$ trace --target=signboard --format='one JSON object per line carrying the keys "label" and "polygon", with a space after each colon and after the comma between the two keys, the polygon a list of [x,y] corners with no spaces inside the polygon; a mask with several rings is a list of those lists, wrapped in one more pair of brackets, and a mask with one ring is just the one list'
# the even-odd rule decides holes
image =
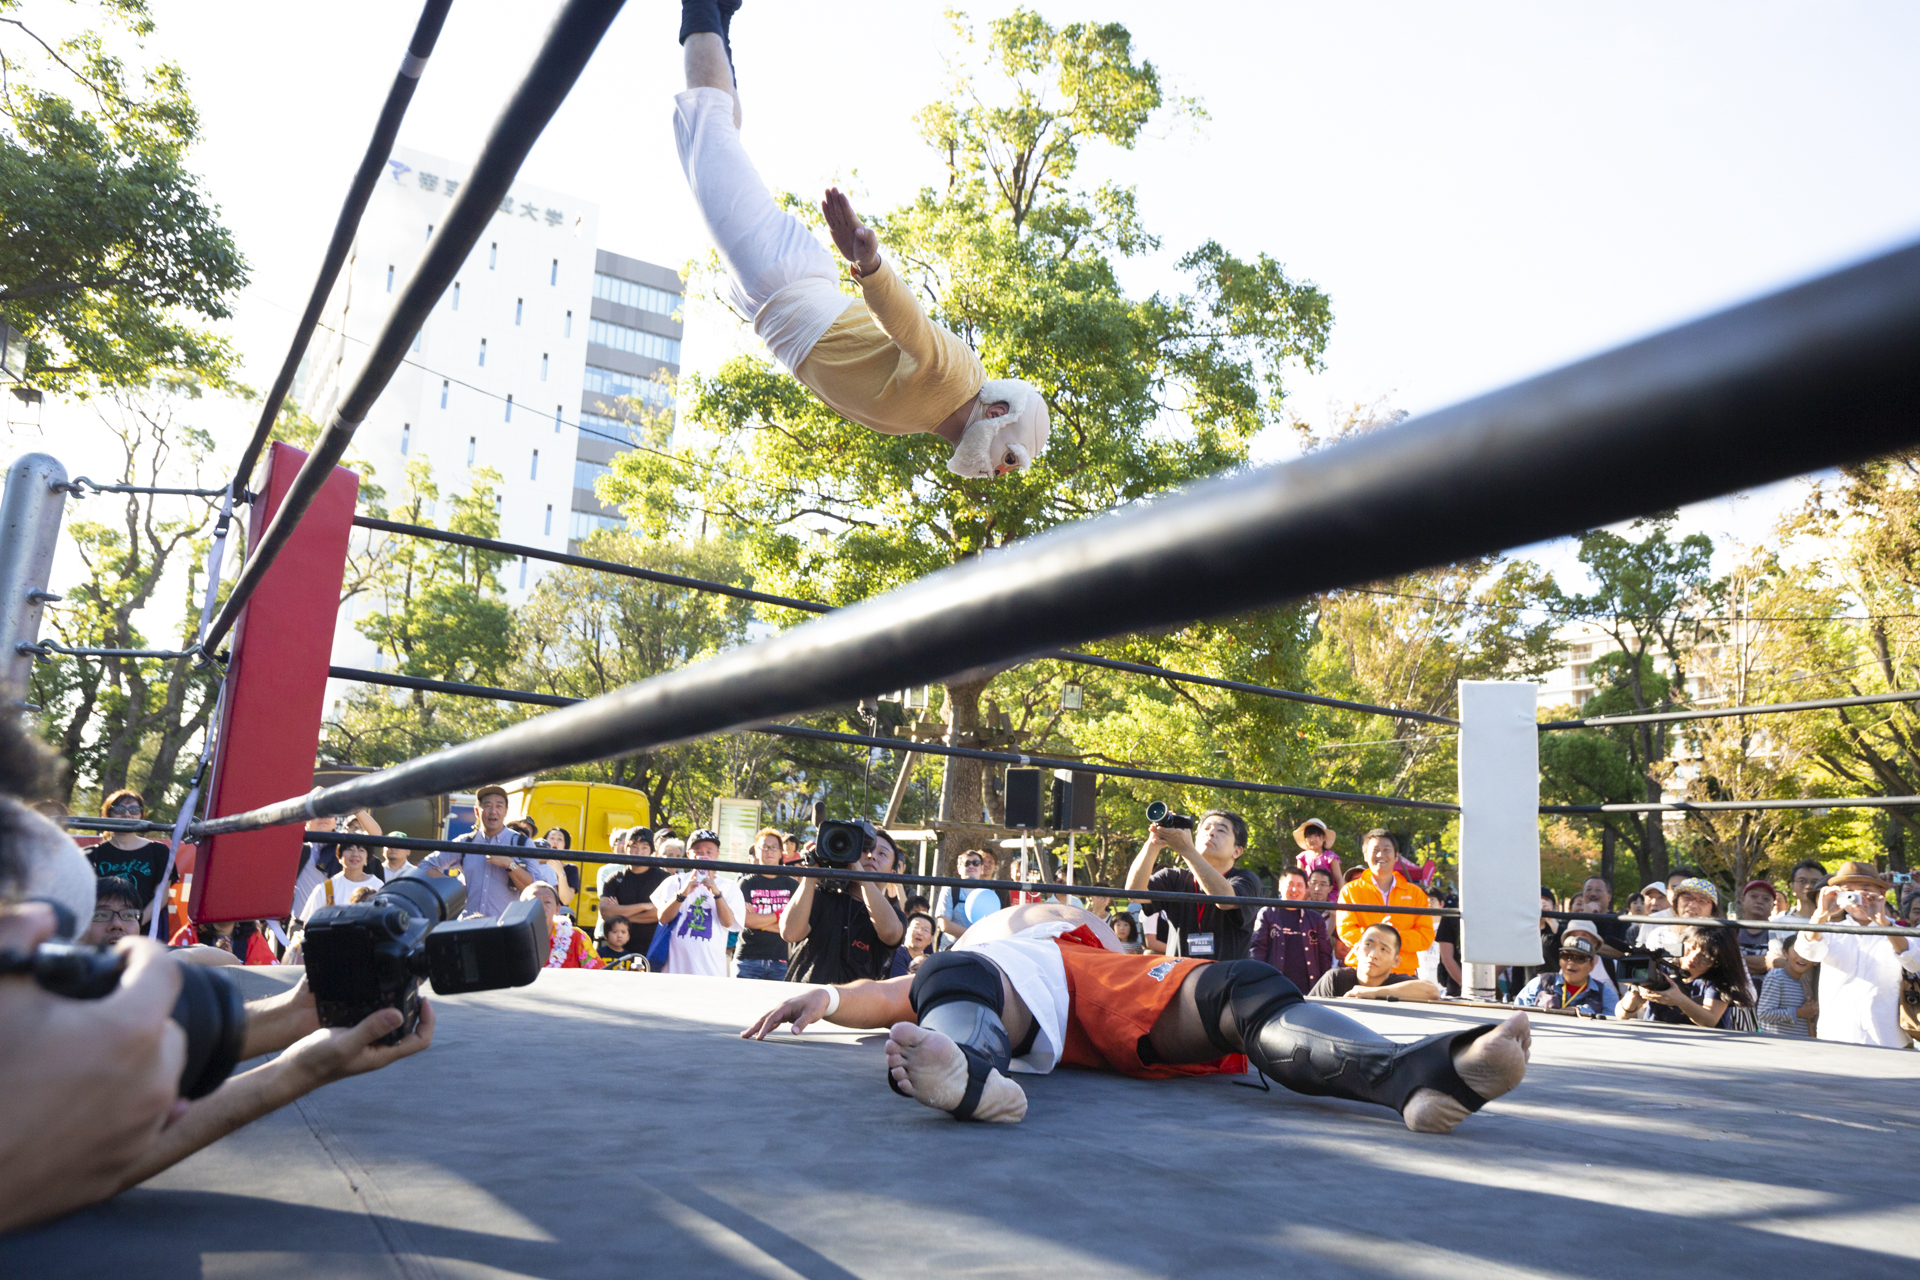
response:
{"label": "signboard", "polygon": [[739,798],[715,798],[713,805],[712,827],[719,835],[721,860],[752,861],[753,837],[761,826],[761,801]]}

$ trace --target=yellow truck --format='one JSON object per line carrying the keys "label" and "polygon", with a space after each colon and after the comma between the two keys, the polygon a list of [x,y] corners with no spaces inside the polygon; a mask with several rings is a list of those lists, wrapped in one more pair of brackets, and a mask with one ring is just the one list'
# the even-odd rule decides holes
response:
{"label": "yellow truck", "polygon": [[510,816],[530,818],[542,835],[555,826],[567,831],[572,841],[571,856],[563,860],[580,868],[581,887],[572,909],[577,923],[589,929],[597,925],[597,879],[604,862],[592,860],[591,854],[611,852],[610,833],[618,829],[651,825],[648,797],[638,790],[612,784],[565,781],[543,781],[508,784]]}

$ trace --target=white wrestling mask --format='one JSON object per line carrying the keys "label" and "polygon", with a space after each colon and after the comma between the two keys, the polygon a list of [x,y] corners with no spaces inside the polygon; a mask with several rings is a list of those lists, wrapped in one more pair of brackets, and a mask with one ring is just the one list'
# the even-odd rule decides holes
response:
{"label": "white wrestling mask", "polygon": [[[1020,379],[990,379],[981,384],[962,435],[947,464],[952,473],[968,478],[991,479],[1007,471],[1026,470],[1045,449],[1050,435],[1049,409],[1037,386]],[[997,417],[986,416],[989,405],[1007,404],[1007,413]]]}

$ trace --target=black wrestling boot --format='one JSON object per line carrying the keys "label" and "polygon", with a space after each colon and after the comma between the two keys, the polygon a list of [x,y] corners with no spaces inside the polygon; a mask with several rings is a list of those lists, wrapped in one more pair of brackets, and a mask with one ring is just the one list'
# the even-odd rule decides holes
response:
{"label": "black wrestling boot", "polygon": [[1496,1029],[1497,1023],[1436,1034],[1408,1044],[1392,1042],[1335,1009],[1307,1000],[1274,1009],[1252,1029],[1242,1028],[1246,1054],[1257,1068],[1290,1090],[1309,1095],[1342,1097],[1382,1105],[1401,1113],[1419,1088],[1432,1087],[1460,1102],[1470,1112],[1478,1111],[1486,1102],[1460,1078],[1451,1060],[1454,1049]]}
{"label": "black wrestling boot", "polygon": [[[959,1048],[967,1064],[968,1081],[960,1103],[949,1113],[957,1120],[972,1119],[992,1070],[1009,1073],[1012,1054],[1010,1037],[1002,1021],[1004,998],[1000,970],[973,952],[947,951],[930,956],[915,973],[909,997],[920,1027],[946,1035]],[[908,1096],[888,1074],[888,1085],[894,1092]]]}

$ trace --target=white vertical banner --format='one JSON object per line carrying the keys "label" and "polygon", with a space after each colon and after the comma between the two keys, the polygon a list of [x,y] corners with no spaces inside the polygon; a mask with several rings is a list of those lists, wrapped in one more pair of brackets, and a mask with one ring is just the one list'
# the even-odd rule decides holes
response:
{"label": "white vertical banner", "polygon": [[1541,965],[1543,959],[1539,933],[1540,860],[1538,826],[1539,788],[1537,709],[1538,686],[1528,681],[1462,681],[1459,685],[1458,793],[1461,808],[1459,865],[1462,959],[1473,964]]}

